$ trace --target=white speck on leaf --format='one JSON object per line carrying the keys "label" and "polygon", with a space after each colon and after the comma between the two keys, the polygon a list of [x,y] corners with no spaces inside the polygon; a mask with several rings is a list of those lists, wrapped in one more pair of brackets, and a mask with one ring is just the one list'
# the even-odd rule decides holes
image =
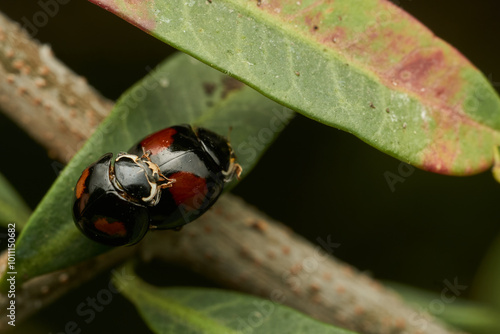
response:
{"label": "white speck on leaf", "polygon": [[391,120],[391,122],[398,122],[398,118],[397,117],[394,113],[389,113],[391,114],[388,114]]}
{"label": "white speck on leaf", "polygon": [[422,108],[421,115],[421,119],[426,122],[428,122],[430,119],[425,108]]}
{"label": "white speck on leaf", "polygon": [[169,82],[170,83],[168,78],[163,78],[159,80],[160,85],[165,88],[169,86]]}

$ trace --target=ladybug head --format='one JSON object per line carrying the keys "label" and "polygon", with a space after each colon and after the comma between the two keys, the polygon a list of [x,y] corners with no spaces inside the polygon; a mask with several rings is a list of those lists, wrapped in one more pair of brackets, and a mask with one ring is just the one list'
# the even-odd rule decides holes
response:
{"label": "ladybug head", "polygon": [[149,155],[145,154],[140,157],[136,155],[119,153],[116,159],[112,173],[112,181],[115,188],[121,192],[123,196],[134,202],[151,206],[156,205],[159,201],[161,193],[161,189],[171,187],[172,181],[162,175],[158,166],[150,160]]}
{"label": "ladybug head", "polygon": [[198,128],[195,132],[206,150],[218,165],[223,166],[223,173],[225,176],[225,181],[228,182],[236,175],[239,179],[242,170],[241,166],[235,162],[236,160],[236,156],[228,140],[225,138],[211,131],[204,128]]}

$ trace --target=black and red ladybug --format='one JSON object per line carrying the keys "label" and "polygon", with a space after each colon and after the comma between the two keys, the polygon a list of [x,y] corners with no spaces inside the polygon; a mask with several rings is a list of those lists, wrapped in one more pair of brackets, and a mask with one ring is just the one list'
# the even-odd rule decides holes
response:
{"label": "black and red ladybug", "polygon": [[73,216],[76,225],[86,236],[95,241],[112,246],[135,244],[140,241],[149,229],[177,229],[199,217],[213,205],[222,192],[225,183],[231,180],[235,175],[239,177],[242,169],[235,161],[235,156],[230,144],[225,138],[204,128],[193,129],[190,125],[180,125],[164,129],[145,138],[126,153],[119,153],[115,160],[112,153],[107,153],[83,171],[75,187],[75,199],[73,207]]}

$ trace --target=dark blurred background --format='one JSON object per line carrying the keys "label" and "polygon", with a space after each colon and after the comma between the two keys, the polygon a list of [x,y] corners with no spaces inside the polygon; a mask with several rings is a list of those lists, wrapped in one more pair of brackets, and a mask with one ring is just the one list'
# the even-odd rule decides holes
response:
{"label": "dark blurred background", "polygon": [[[398,174],[399,161],[382,153],[349,134],[322,125],[298,115],[269,150],[252,173],[235,188],[234,192],[315,243],[318,237],[324,239],[331,235],[331,240],[341,244],[334,255],[377,278],[398,281],[438,292],[442,290],[444,278],[452,281],[456,276],[461,284],[471,286],[477,267],[492,241],[499,234],[498,213],[500,188],[489,172],[466,178],[437,175],[417,170],[402,183],[397,183],[393,193],[384,176],[385,171]],[[37,39],[52,46],[56,56],[110,99],[117,99],[121,93],[147,73],[147,68],[155,66],[175,50],[111,14],[85,1],[71,1],[59,7],[59,13],[35,34]],[[500,2],[495,0],[477,2],[450,0],[401,0],[398,4],[463,53],[487,76],[497,83],[495,89],[500,90],[499,38],[500,34]],[[45,150],[8,119],[0,113],[0,138],[3,154],[0,170],[16,187],[31,207],[35,207],[56,177],[53,161],[47,157]],[[43,333],[60,333],[69,320],[81,320],[75,312],[77,305],[107,287],[110,275],[106,273],[65,297],[18,328],[18,332]],[[133,306],[115,294],[114,301],[98,314],[92,323],[82,325],[83,333],[148,331],[135,314]],[[157,264],[143,270],[150,278],[160,271],[165,284],[210,285],[204,279],[182,269]],[[30,19],[41,7],[34,1],[5,1],[0,4],[0,10],[16,21],[23,22],[23,17]]]}

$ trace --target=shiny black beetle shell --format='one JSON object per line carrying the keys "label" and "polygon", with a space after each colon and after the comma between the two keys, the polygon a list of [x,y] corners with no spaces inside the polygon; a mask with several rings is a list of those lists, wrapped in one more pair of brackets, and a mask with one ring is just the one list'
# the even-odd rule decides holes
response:
{"label": "shiny black beetle shell", "polygon": [[109,245],[128,245],[136,243],[141,240],[149,229],[177,229],[201,216],[204,212],[213,205],[222,192],[225,182],[241,172],[241,167],[235,163],[235,156],[228,141],[223,137],[203,128],[192,129],[190,125],[178,125],[159,131],[143,139],[126,153],[119,153],[112,165],[112,154],[108,153],[84,170],[76,186],[73,214],[76,225],[87,237],[98,242]]}
{"label": "shiny black beetle shell", "polygon": [[116,190],[110,179],[110,169],[113,155],[108,153],[84,170],[75,190],[75,200],[73,208],[73,214],[76,225],[86,236],[95,241],[105,244],[115,246],[135,243],[144,237],[148,230],[149,212],[145,206],[135,203],[124,197]]}

